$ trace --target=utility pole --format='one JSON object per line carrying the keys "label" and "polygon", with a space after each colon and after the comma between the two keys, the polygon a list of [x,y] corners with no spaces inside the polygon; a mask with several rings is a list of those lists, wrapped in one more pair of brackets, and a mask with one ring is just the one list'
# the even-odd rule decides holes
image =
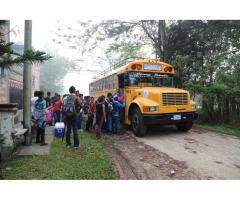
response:
{"label": "utility pole", "polygon": [[[24,63],[24,67],[23,84],[23,122],[24,128],[28,129],[28,132],[26,133],[25,140],[25,144],[27,145],[31,145],[31,88],[32,68],[31,63],[28,61]],[[24,42],[24,52],[25,52],[30,49],[32,49],[32,21],[30,20],[25,20]]]}

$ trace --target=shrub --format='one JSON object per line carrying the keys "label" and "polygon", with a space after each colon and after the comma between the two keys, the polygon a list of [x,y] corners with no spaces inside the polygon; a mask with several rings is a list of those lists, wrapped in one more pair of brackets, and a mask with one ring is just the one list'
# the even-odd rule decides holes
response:
{"label": "shrub", "polygon": [[5,139],[3,134],[0,133],[0,145],[3,144],[4,144]]}

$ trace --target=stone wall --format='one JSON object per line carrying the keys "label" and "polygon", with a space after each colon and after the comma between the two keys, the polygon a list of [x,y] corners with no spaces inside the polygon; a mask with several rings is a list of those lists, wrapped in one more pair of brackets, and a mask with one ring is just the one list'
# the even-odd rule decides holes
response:
{"label": "stone wall", "polygon": [[16,109],[13,105],[6,105],[0,104],[0,129],[1,135],[2,133],[5,139],[3,145],[1,145],[1,159],[4,160],[11,154],[14,148],[13,134],[14,132],[14,115],[17,111],[17,107]]}

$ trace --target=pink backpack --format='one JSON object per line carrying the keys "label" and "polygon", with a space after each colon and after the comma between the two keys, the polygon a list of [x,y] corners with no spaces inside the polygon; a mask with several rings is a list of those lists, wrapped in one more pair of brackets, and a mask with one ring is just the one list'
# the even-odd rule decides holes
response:
{"label": "pink backpack", "polygon": [[124,96],[118,96],[118,101],[122,103],[124,102]]}
{"label": "pink backpack", "polygon": [[47,108],[46,109],[46,122],[48,123],[52,121],[52,109],[53,108],[49,107]]}

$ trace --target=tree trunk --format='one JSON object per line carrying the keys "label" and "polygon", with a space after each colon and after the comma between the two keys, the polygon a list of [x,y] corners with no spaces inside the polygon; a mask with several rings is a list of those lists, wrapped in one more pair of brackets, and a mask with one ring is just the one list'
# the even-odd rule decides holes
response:
{"label": "tree trunk", "polygon": [[229,99],[230,98],[226,97],[225,102],[225,114],[224,112],[225,116],[225,122],[228,123],[229,121],[229,116],[230,112],[229,105]]}
{"label": "tree trunk", "polygon": [[166,61],[165,58],[164,54],[165,56],[165,20],[159,20],[158,23],[158,32],[157,45],[156,45],[158,49],[156,50],[158,51],[156,51],[158,55],[157,55],[159,59],[163,60],[161,61]]}
{"label": "tree trunk", "polygon": [[160,47],[162,54],[162,60],[165,61],[166,61],[165,56],[165,20],[159,20],[159,27],[160,37],[161,43]]}

